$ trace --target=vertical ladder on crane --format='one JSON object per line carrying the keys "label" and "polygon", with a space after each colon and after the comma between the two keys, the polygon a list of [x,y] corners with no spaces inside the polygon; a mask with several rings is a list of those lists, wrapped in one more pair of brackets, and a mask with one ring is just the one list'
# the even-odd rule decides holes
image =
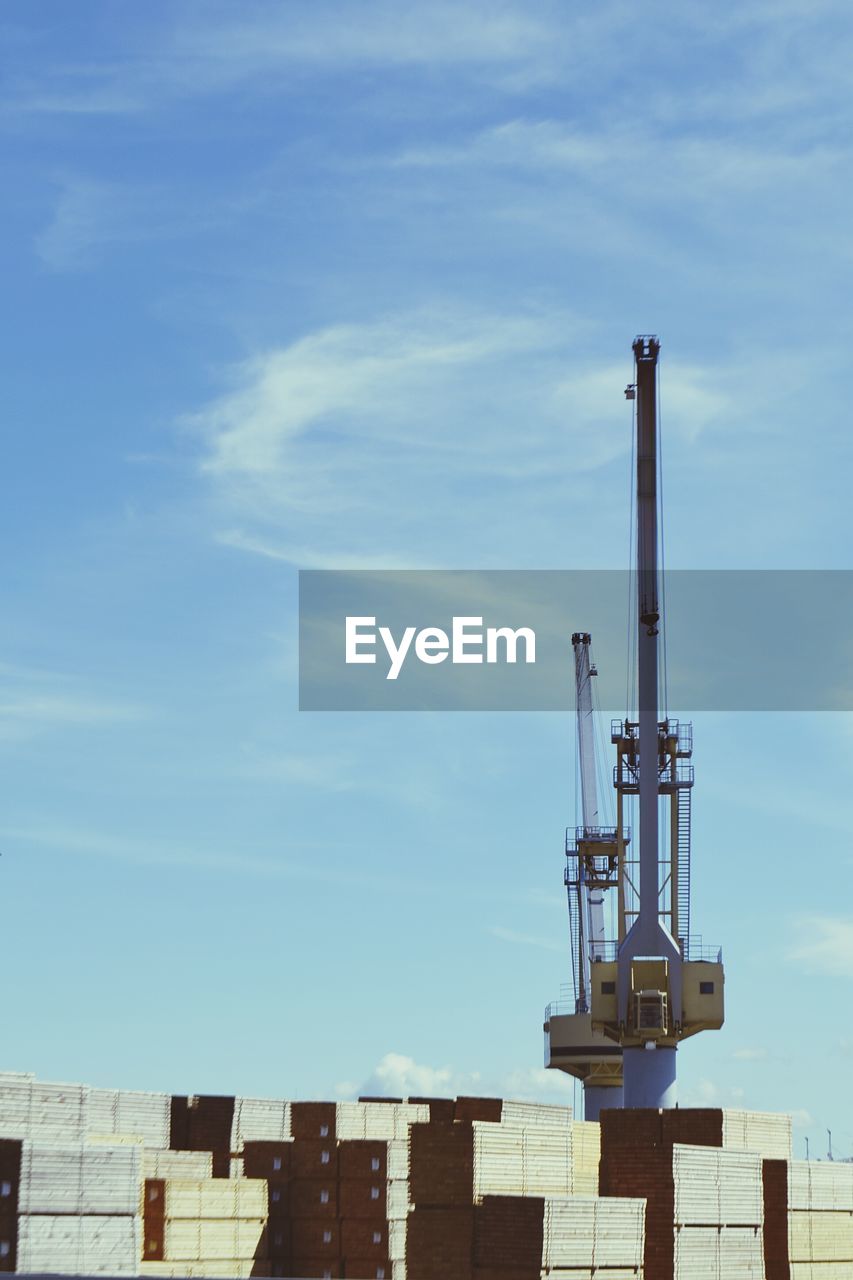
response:
{"label": "vertical ladder on crane", "polygon": [[681,947],[682,954],[686,955],[690,934],[690,879],[691,847],[691,802],[692,788],[680,786],[677,790],[677,880],[678,941]]}

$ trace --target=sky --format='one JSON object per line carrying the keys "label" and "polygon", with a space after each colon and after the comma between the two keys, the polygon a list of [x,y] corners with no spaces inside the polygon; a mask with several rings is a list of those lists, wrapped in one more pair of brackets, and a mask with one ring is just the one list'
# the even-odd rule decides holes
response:
{"label": "sky", "polygon": [[[7,964],[3,1068],[126,1088],[317,1098],[373,1093],[483,1092],[573,1101],[572,1085],[542,1068],[542,1010],[570,979],[562,833],[575,819],[573,718],[565,714],[301,713],[297,710],[297,571],[308,568],[628,568],[631,343],[636,332],[659,334],[666,557],[669,568],[852,569],[848,532],[852,451],[848,409],[853,269],[853,31],[841,0],[747,0],[735,8],[653,0],[647,5],[350,0],[110,3],[7,0],[2,9],[4,396],[0,677],[0,871]],[[727,1026],[689,1041],[678,1054],[681,1102],[789,1111],[816,1154],[831,1128],[836,1154],[853,1155],[847,1087],[853,1048],[846,1017],[853,981],[853,823],[847,802],[853,757],[849,715],[697,713],[693,919],[727,961]],[[737,654],[737,620],[720,600],[720,642]]]}

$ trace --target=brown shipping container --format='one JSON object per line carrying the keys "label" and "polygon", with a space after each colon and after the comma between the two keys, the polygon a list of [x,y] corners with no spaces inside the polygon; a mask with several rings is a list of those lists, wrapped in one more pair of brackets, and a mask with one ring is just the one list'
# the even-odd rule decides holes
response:
{"label": "brown shipping container", "polygon": [[9,1190],[0,1200],[0,1272],[7,1273],[16,1272],[17,1263],[18,1220],[17,1215],[22,1145],[21,1140],[9,1139],[0,1139],[0,1192]]}
{"label": "brown shipping container", "polygon": [[289,1260],[292,1252],[292,1240],[291,1223],[287,1218],[280,1221],[270,1220],[268,1224],[267,1237],[267,1251],[271,1259],[280,1260],[285,1259]]}
{"label": "brown shipping container", "polygon": [[498,1098],[472,1097],[461,1097],[456,1099],[454,1113],[454,1119],[458,1121],[479,1121],[500,1123],[502,1116],[502,1100]]}
{"label": "brown shipping container", "polygon": [[291,1131],[294,1139],[318,1139],[327,1138],[334,1141],[336,1136],[336,1104],[321,1102],[294,1102],[291,1106]]}
{"label": "brown shipping container", "polygon": [[377,1179],[372,1180],[341,1180],[338,1193],[339,1217],[354,1219],[378,1219],[385,1221],[387,1213],[386,1181]]}
{"label": "brown shipping container", "polygon": [[788,1162],[782,1159],[767,1159],[762,1162],[763,1200],[764,1217],[763,1236],[766,1280],[790,1280],[788,1204]]}
{"label": "brown shipping container", "polygon": [[338,1146],[338,1168],[340,1178],[349,1180],[366,1179],[387,1179],[387,1142],[375,1140],[342,1140]]}
{"label": "brown shipping container", "polygon": [[346,1258],[355,1257],[383,1259],[388,1255],[388,1223],[382,1220],[356,1219],[343,1218],[341,1222],[340,1234],[342,1255]]}
{"label": "brown shipping container", "polygon": [[388,1259],[363,1258],[346,1256],[344,1266],[344,1273],[348,1280],[391,1280],[392,1274],[392,1265]]}
{"label": "brown shipping container", "polygon": [[0,1174],[4,1179],[12,1182],[15,1186],[19,1185],[22,1151],[22,1140],[10,1139],[0,1139]]}
{"label": "brown shipping container", "polygon": [[539,1280],[543,1253],[544,1217],[544,1199],[539,1197],[499,1196],[486,1196],[474,1211],[474,1237],[473,1256],[474,1266],[481,1268],[512,1268],[524,1273],[531,1280]]}
{"label": "brown shipping container", "polygon": [[143,1190],[143,1235],[142,1244],[144,1261],[164,1261],[165,1233],[164,1215],[165,1211],[165,1181],[161,1179],[145,1179]]}
{"label": "brown shipping container", "polygon": [[[540,1280],[541,1273],[541,1263],[540,1268],[533,1272],[530,1268],[506,1267],[496,1267],[492,1265],[488,1267],[474,1266],[472,1270],[472,1280]],[[573,1280],[573,1275],[578,1274],[585,1279],[591,1275],[588,1269],[574,1272],[570,1269],[561,1271],[548,1272],[549,1280]],[[608,1270],[601,1270],[595,1273],[597,1280],[608,1280]],[[620,1278],[629,1274],[620,1270],[618,1274]]]}
{"label": "brown shipping container", "polygon": [[406,1252],[406,1280],[471,1280],[472,1270],[474,1208],[419,1208],[410,1213],[408,1220]]}
{"label": "brown shipping container", "polygon": [[410,1104],[428,1105],[430,1109],[430,1123],[452,1123],[455,1117],[455,1100],[418,1096],[407,1099]]}
{"label": "brown shipping container", "polygon": [[307,1218],[336,1219],[338,1215],[338,1183],[333,1179],[294,1179],[290,1185],[290,1212],[292,1219]]}
{"label": "brown shipping container", "polygon": [[415,1205],[432,1206],[471,1206],[473,1201],[473,1132],[470,1122],[451,1124],[413,1124],[410,1130],[410,1188],[411,1200]]}
{"label": "brown shipping container", "polygon": [[289,1217],[291,1212],[291,1184],[289,1179],[276,1177],[267,1179],[268,1193],[268,1215],[271,1221]]}
{"label": "brown shipping container", "polygon": [[244,1145],[243,1159],[244,1163],[244,1176],[250,1178],[267,1178],[286,1179],[292,1172],[292,1142],[274,1141],[246,1141]]}
{"label": "brown shipping container", "polygon": [[314,1218],[292,1220],[292,1251],[295,1256],[312,1257],[329,1257],[338,1258],[342,1256],[340,1225],[336,1219],[323,1220]]}
{"label": "brown shipping container", "polygon": [[334,1138],[327,1139],[297,1139],[292,1143],[291,1170],[293,1177],[317,1177],[338,1178],[338,1152]]}
{"label": "brown shipping container", "polygon": [[328,1277],[332,1280],[337,1280],[344,1276],[343,1264],[342,1260],[336,1259],[314,1258],[293,1257],[291,1274],[303,1280]]}

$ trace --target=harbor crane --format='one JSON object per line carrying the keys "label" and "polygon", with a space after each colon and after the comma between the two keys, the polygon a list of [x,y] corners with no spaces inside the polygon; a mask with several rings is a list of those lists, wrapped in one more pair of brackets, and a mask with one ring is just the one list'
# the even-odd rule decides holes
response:
{"label": "harbor crane", "polygon": [[[595,759],[579,729],[588,707],[582,686],[584,633],[574,636],[584,823],[567,842],[567,870],[576,990],[575,1013],[551,1005],[546,1012],[546,1066],[562,1069],[585,1081],[585,1116],[591,1120],[602,1106],[669,1107],[676,1105],[676,1054],[679,1042],[701,1031],[722,1027],[724,975],[721,952],[704,948],[690,930],[691,794],[694,780],[691,725],[660,714],[660,641],[663,624],[658,553],[658,453],[657,372],[660,344],[654,335],[641,335],[634,341],[635,379],[625,393],[636,405],[636,578],[637,710],[611,724],[611,742],[615,747],[616,826],[604,829],[587,820],[583,757]],[[599,894],[616,887],[616,937],[600,938]],[[639,851],[634,854],[624,814],[636,797],[639,809]],[[609,1093],[595,1079],[610,1076]]]}

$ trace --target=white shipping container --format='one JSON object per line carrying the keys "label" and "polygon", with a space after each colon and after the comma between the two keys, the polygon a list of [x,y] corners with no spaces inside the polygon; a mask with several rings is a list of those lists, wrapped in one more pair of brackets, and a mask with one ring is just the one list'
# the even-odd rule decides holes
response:
{"label": "white shipping container", "polygon": [[573,1121],[571,1126],[572,1136],[572,1194],[592,1196],[597,1196],[599,1191],[599,1175],[601,1144],[601,1128],[599,1122]]}
{"label": "white shipping container", "polygon": [[522,1194],[535,1195],[567,1196],[573,1193],[573,1161],[572,1126],[554,1128],[543,1126],[535,1126],[523,1131],[523,1173]]}
{"label": "white shipping container", "polygon": [[386,1190],[386,1217],[389,1222],[398,1221],[405,1223],[410,1207],[409,1181],[402,1179],[396,1179],[387,1183]]}
{"label": "white shipping container", "polygon": [[788,1114],[723,1110],[723,1148],[727,1150],[750,1152],[769,1158],[790,1159],[792,1152],[792,1119]]}
{"label": "white shipping container", "polygon": [[750,1153],[724,1150],[711,1147],[675,1144],[673,1148],[674,1215],[676,1224],[693,1226],[708,1225],[759,1226],[763,1221],[762,1157]]}
{"label": "white shipping container", "polygon": [[203,1220],[179,1219],[171,1220],[167,1218],[164,1225],[164,1253],[167,1261],[199,1261],[203,1259],[252,1259],[263,1254],[259,1249],[266,1228],[265,1219]]}
{"label": "white shipping container", "polygon": [[144,1139],[146,1147],[165,1150],[169,1148],[171,1100],[170,1095],[155,1093],[96,1088],[89,1088],[87,1092],[86,1117],[85,1125],[87,1133],[94,1134],[116,1133],[138,1135]]}
{"label": "white shipping container", "polygon": [[543,1267],[549,1269],[558,1268],[592,1268],[594,1259],[596,1198],[590,1197],[573,1197],[565,1200],[549,1199],[545,1201],[543,1225]]}
{"label": "white shipping container", "polygon": [[572,1108],[565,1106],[524,1102],[503,1101],[501,1124],[513,1124],[528,1127],[536,1125],[543,1125],[550,1128],[558,1127],[569,1128],[572,1122]]}
{"label": "white shipping container", "polygon": [[[213,1280],[217,1277],[226,1277],[230,1280],[241,1280],[245,1277],[263,1274],[255,1270],[257,1263],[252,1259],[213,1259],[205,1260],[174,1262],[141,1262],[138,1273],[142,1277],[204,1277]],[[267,1274],[272,1274],[272,1264],[261,1266]]]}
{"label": "white shipping container", "polygon": [[406,1255],[407,1221],[405,1218],[400,1220],[392,1220],[388,1222],[388,1258],[394,1262],[404,1262]]}
{"label": "white shipping container", "polygon": [[611,1277],[611,1268],[642,1269],[643,1262],[646,1200],[572,1196],[564,1199],[546,1198],[543,1225],[543,1268],[547,1270],[578,1268],[607,1269],[601,1271],[602,1276]]}
{"label": "white shipping container", "polygon": [[792,1261],[846,1262],[853,1276],[853,1213],[835,1210],[795,1210],[789,1213],[789,1256]]}
{"label": "white shipping container", "polygon": [[720,1261],[719,1228],[706,1226],[681,1226],[676,1229],[674,1251],[674,1280],[720,1280]]}
{"label": "white shipping container", "polygon": [[125,1216],[58,1216],[43,1214],[19,1216],[17,1272],[22,1273],[42,1272],[81,1275],[137,1276],[140,1253],[140,1218]]}
{"label": "white shipping container", "polygon": [[727,1226],[721,1229],[719,1241],[720,1280],[764,1280],[765,1272],[762,1228]]}
{"label": "white shipping container", "polygon": [[51,1214],[68,1213],[93,1215],[120,1214],[134,1215],[138,1208],[142,1166],[141,1148],[135,1143],[110,1147],[98,1144],[57,1147],[23,1141],[18,1211],[25,1214]]}
{"label": "white shipping container", "polygon": [[82,1085],[41,1083],[27,1076],[7,1075],[0,1080],[0,1136],[22,1139],[31,1137],[43,1141],[80,1141],[85,1134],[86,1091]]}
{"label": "white shipping container", "polygon": [[242,1152],[245,1141],[283,1141],[291,1139],[290,1103],[282,1100],[237,1098],[235,1102],[234,1115],[232,1126],[231,1149],[233,1153]]}
{"label": "white shipping container", "polygon": [[336,1116],[337,1137],[341,1139],[398,1141],[407,1139],[409,1126],[414,1123],[425,1123],[429,1121],[429,1106],[424,1104],[372,1102],[368,1103],[352,1102],[337,1103]]}
{"label": "white shipping container", "polygon": [[[268,1212],[267,1183],[265,1179],[245,1179],[236,1180],[212,1179],[206,1180],[168,1179],[165,1183],[165,1218],[173,1219],[253,1219],[266,1217]],[[149,1188],[150,1195],[157,1188]]]}
{"label": "white shipping container", "polygon": [[522,1129],[485,1122],[473,1122],[473,1188],[475,1197],[493,1194],[524,1194],[524,1133]]}
{"label": "white shipping container", "polygon": [[595,1199],[595,1222],[593,1264],[597,1268],[623,1267],[628,1266],[642,1267],[644,1257],[646,1201],[641,1199],[608,1198]]}
{"label": "white shipping container", "polygon": [[790,1210],[840,1210],[853,1211],[853,1164],[815,1161],[790,1161],[788,1172],[788,1201]]}
{"label": "white shipping container", "polygon": [[798,1262],[790,1261],[790,1280],[850,1280],[851,1270],[849,1261],[821,1263]]}
{"label": "white shipping container", "polygon": [[[212,1152],[154,1151],[144,1150],[143,1155],[143,1177],[151,1179],[181,1179],[204,1180],[212,1178]],[[239,1176],[232,1168],[231,1177]],[[232,1161],[232,1166],[238,1162]]]}

